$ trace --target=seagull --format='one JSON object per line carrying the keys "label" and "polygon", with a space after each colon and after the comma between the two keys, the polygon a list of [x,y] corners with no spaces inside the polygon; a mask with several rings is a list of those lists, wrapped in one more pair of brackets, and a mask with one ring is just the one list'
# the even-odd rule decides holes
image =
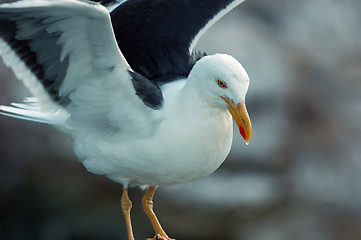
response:
{"label": "seagull", "polygon": [[130,212],[132,203],[128,195],[128,188],[138,186],[146,190],[142,203],[156,234],[154,239],[170,239],[161,226],[153,210],[153,197],[157,186],[173,185],[195,180],[211,174],[222,164],[230,151],[233,135],[233,117],[246,144],[250,141],[252,131],[251,122],[244,103],[250,80],[243,66],[232,56],[225,54],[208,55],[194,50],[197,40],[219,19],[245,0],[129,0],[125,1],[107,0],[90,1],[84,0],[5,0],[0,2],[0,55],[4,62],[30,91],[33,96],[25,99],[23,103],[14,103],[10,106],[0,106],[0,113],[12,117],[48,124],[71,138],[74,153],[88,171],[105,176],[123,185],[121,204],[129,240],[134,240]]}

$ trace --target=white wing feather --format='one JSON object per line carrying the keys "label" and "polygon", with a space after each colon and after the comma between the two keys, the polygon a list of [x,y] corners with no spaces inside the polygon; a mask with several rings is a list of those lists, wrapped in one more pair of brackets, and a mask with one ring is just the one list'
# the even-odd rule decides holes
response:
{"label": "white wing feather", "polygon": [[[35,108],[23,105],[13,105],[14,107],[1,106],[0,111],[5,114],[36,121],[63,125],[71,135],[72,130],[86,134],[103,134],[120,132],[126,137],[130,136],[126,132],[132,132],[132,136],[137,137],[136,131],[142,136],[149,134],[154,127],[148,127],[158,121],[155,111],[145,106],[136,94],[128,71],[130,67],[119,49],[115,38],[107,9],[100,5],[85,1],[65,0],[54,1],[48,0],[24,0],[0,5],[0,12],[15,14],[39,20],[46,28],[47,33],[61,33],[56,45],[61,45],[61,62],[68,56],[69,62],[59,93],[62,96],[69,96],[71,102],[65,107],[59,106],[49,97],[41,84],[25,65],[4,41],[1,41],[5,50],[0,50],[0,54],[3,58],[6,65],[13,69],[16,75],[30,90],[42,108]],[[24,39],[27,32],[23,30],[23,35],[16,37]],[[58,116],[56,121],[49,116]]]}

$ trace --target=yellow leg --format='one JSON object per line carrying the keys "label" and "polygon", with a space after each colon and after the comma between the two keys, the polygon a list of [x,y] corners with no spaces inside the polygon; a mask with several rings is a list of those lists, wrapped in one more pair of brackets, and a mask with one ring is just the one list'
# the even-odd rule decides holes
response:
{"label": "yellow leg", "polygon": [[165,232],[161,226],[153,210],[153,198],[155,190],[155,186],[151,186],[147,191],[142,200],[143,208],[149,219],[154,229],[157,236],[153,239],[163,239],[165,238],[170,240],[170,239]]}
{"label": "yellow leg", "polygon": [[132,203],[129,198],[128,195],[128,188],[124,188],[121,200],[121,205],[122,209],[125,219],[126,227],[128,236],[128,240],[135,240],[133,234],[131,222],[130,211],[132,207]]}

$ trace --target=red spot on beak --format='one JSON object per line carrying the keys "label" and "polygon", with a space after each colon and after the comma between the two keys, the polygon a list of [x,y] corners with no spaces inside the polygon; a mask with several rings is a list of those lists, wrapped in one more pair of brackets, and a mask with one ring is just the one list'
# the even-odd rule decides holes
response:
{"label": "red spot on beak", "polygon": [[239,127],[239,131],[241,135],[245,140],[247,136],[246,137],[246,132],[244,128],[243,127]]}

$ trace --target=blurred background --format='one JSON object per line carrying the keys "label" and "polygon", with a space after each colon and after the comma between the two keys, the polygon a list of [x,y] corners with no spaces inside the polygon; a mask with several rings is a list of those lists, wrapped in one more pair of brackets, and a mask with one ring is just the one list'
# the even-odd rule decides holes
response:
{"label": "blurred background", "polygon": [[[155,209],[163,226],[170,236],[182,240],[218,239],[241,240],[286,240],[290,239],[327,240],[361,240],[361,2],[357,0],[340,1],[330,0],[308,0],[298,1],[276,0],[248,0],[226,16],[206,33],[197,48],[210,54],[218,52],[231,54],[246,67],[252,82],[246,99],[254,130],[250,145],[246,146],[237,131],[230,156],[214,174],[201,180],[172,187],[160,187],[155,197]],[[73,155],[70,140],[47,125],[17,120],[0,115],[0,239],[8,240],[27,239],[126,239],[124,222],[120,206],[121,186],[103,177],[88,173]],[[28,93],[7,68],[0,64],[0,104],[6,104],[22,100]],[[132,189],[129,194],[133,201],[133,222],[136,239],[142,239],[153,236],[153,231],[142,209],[140,200],[143,193],[140,189]]]}

